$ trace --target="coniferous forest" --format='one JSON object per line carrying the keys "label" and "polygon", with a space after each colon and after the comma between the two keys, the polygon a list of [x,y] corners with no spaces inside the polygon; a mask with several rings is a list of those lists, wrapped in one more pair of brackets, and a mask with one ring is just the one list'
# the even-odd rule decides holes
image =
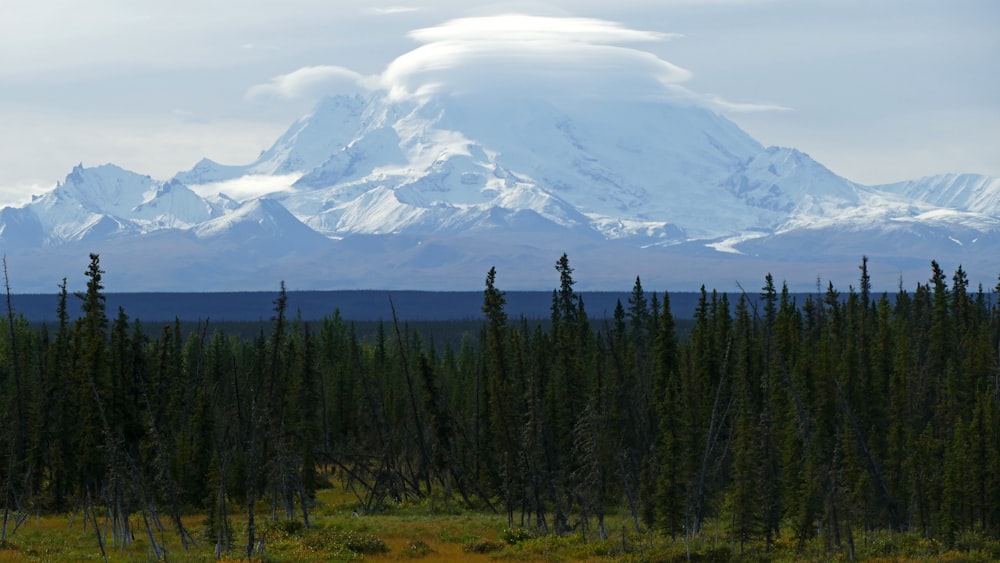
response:
{"label": "coniferous forest", "polygon": [[[319,488],[334,486],[353,493],[358,514],[378,514],[402,502],[436,499],[449,505],[501,515],[509,528],[552,537],[573,534],[607,540],[612,514],[633,533],[686,542],[711,531],[736,553],[751,545],[769,548],[780,539],[798,546],[821,545],[825,553],[853,558],[866,533],[907,534],[954,547],[977,538],[1000,540],[1000,308],[996,288],[972,288],[961,267],[950,277],[932,261],[927,282],[889,294],[874,294],[864,258],[856,288],[825,288],[799,302],[769,275],[744,295],[703,290],[690,330],[678,331],[667,294],[645,293],[640,280],[610,318],[591,318],[578,292],[567,255],[556,261],[550,319],[508,318],[498,271],[486,272],[481,326],[457,346],[441,345],[393,318],[379,324],[375,337],[363,338],[335,311],[319,323],[298,321],[283,285],[275,294],[272,319],[253,337],[228,334],[206,322],[183,332],[179,323],[153,327],[106,307],[100,257],[92,254],[83,291],[70,293],[63,279],[53,325],[31,325],[8,306],[0,343],[0,542],[12,538],[33,514],[68,513],[94,527],[94,550],[104,552],[141,534],[157,558],[164,528],[179,536],[183,546],[213,544],[216,556],[258,556],[266,521],[297,521],[311,527]],[[184,515],[205,514],[204,525],[193,527]]]}

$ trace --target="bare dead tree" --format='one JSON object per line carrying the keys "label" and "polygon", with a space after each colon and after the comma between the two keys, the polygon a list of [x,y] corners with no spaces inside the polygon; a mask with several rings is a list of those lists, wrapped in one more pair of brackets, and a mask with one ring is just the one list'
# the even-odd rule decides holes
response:
{"label": "bare dead tree", "polygon": [[[14,406],[15,418],[14,431],[10,438],[10,451],[8,455],[8,468],[4,485],[4,506],[2,520],[0,527],[0,542],[5,542],[9,534],[13,534],[28,515],[24,511],[24,494],[27,489],[17,490],[18,474],[24,469],[25,453],[25,400],[22,387],[21,372],[15,326],[15,317],[11,299],[11,291],[5,254],[2,261],[6,293],[7,315],[10,338],[12,370],[15,387]],[[24,479],[28,481],[29,477],[25,472]]]}
{"label": "bare dead tree", "polygon": [[727,343],[720,372],[721,376],[718,383],[711,413],[709,428],[706,434],[706,441],[692,503],[689,526],[690,533],[695,534],[699,531],[705,515],[706,505],[706,491],[709,466],[712,455],[722,438],[724,422],[733,403],[732,398],[723,410],[722,404],[723,394],[726,382],[725,376],[727,368],[732,341],[731,336]]}
{"label": "bare dead tree", "polygon": [[390,294],[389,301],[393,319],[393,323],[400,351],[402,368],[406,383],[414,422],[418,448],[421,456],[419,473],[423,475],[427,489],[427,495],[431,493],[432,488],[430,475],[428,469],[430,465],[430,457],[415,392],[412,375],[409,369],[406,344],[402,337],[395,307]]}

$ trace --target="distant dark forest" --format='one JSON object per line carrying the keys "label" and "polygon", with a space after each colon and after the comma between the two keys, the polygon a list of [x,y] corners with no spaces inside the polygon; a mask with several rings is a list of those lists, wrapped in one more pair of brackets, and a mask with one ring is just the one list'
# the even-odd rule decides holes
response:
{"label": "distant dark forest", "polygon": [[[347,321],[384,321],[392,318],[394,305],[397,317],[404,321],[465,321],[482,319],[482,291],[338,290],[334,291],[288,291],[289,316],[306,321],[321,320],[337,311]],[[209,320],[218,323],[249,323],[267,321],[273,316],[274,290],[270,292],[157,293],[106,293],[106,306],[111,312],[123,307],[130,316],[148,322],[193,322]],[[546,319],[550,315],[551,291],[508,291],[506,309],[511,318]],[[17,313],[34,322],[55,321],[59,295],[53,294],[16,294],[11,296],[13,306]],[[579,292],[594,318],[611,318],[617,301],[628,299],[628,292]],[[672,293],[678,319],[693,319],[698,297],[698,292]],[[80,314],[78,310],[68,312],[73,319]]]}
{"label": "distant dark forest", "polygon": [[[647,293],[639,280],[607,310],[574,289],[573,267],[563,255],[542,315],[513,314],[498,272],[491,270],[459,337],[444,344],[389,309],[365,339],[334,303],[318,321],[302,321],[283,286],[270,296],[254,332],[234,335],[203,321],[184,331],[179,321],[146,325],[124,307],[109,308],[98,256],[92,254],[85,290],[73,295],[62,285],[52,322],[32,323],[11,306],[0,337],[0,496],[3,540],[32,512],[75,510],[116,541],[126,542],[134,522],[142,522],[154,543],[160,519],[169,519],[183,539],[193,537],[180,518],[194,509],[207,515],[206,532],[219,553],[256,554],[255,529],[261,519],[299,520],[308,528],[316,489],[331,479],[356,492],[360,512],[379,512],[400,501],[433,498],[506,515],[507,524],[550,535],[585,529],[607,539],[605,517],[623,510],[634,531],[682,538],[721,532],[734,547],[792,537],[801,545],[819,540],[829,553],[853,557],[858,534],[871,529],[909,532],[947,545],[1000,536],[1000,311],[995,288],[971,288],[961,267],[949,277],[932,261],[927,282],[891,295],[873,294],[865,260],[861,262],[857,287],[795,297],[769,275],[751,293],[732,296],[704,290],[696,295],[689,325],[680,331],[672,294]],[[232,516],[245,515],[247,543],[233,546]]]}

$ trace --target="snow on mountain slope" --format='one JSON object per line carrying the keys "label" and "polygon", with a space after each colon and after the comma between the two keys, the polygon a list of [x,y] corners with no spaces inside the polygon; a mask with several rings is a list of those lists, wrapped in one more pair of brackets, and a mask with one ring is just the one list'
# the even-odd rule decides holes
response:
{"label": "snow on mountain slope", "polygon": [[313,112],[294,123],[270,148],[265,151],[251,164],[239,166],[223,165],[206,158],[201,160],[189,171],[179,173],[173,178],[188,185],[204,184],[224,181],[248,175],[276,175],[307,172],[323,164],[330,156],[349,144],[358,133],[366,106],[365,100],[359,96],[348,96],[343,95],[325,98],[319,103]]}
{"label": "snow on mountain slope", "polygon": [[[195,236],[203,247],[210,249],[216,258],[210,261],[213,269],[223,268],[228,264],[239,271],[255,271],[266,270],[268,261],[313,255],[329,245],[332,241],[306,226],[279,203],[271,198],[258,198],[245,202],[230,213],[203,223],[188,231]],[[229,276],[218,270],[216,276]]]}
{"label": "snow on mountain slope", "polygon": [[106,164],[91,168],[85,168],[81,165],[76,166],[62,183],[58,184],[54,190],[37,198],[26,206],[37,214],[44,229],[56,240],[76,239],[103,216],[127,217],[134,208],[155,195],[157,183],[151,177],[124,170],[114,165]]}
{"label": "snow on mountain slope", "polygon": [[1000,179],[974,174],[946,174],[891,184],[876,186],[877,189],[902,195],[909,198],[937,206],[985,214],[996,217],[1000,216]]}
{"label": "snow on mountain slope", "polygon": [[6,207],[0,210],[0,242],[4,247],[17,248],[34,248],[41,245],[46,236],[46,232],[36,214],[24,207],[18,208]]}
{"label": "snow on mountain slope", "polygon": [[875,187],[853,184],[795,149],[762,146],[725,117],[682,101],[541,100],[524,97],[443,95],[401,101],[378,97],[331,97],[294,125],[252,164],[228,167],[205,160],[166,183],[110,165],[75,169],[56,188],[21,207],[0,209],[0,247],[32,267],[32,284],[63,278],[61,256],[98,250],[143,270],[128,276],[137,289],[252,289],[248,280],[293,277],[307,287],[467,288],[480,282],[491,264],[507,270],[530,269],[510,287],[544,288],[554,258],[567,251],[597,287],[615,288],[639,276],[667,287],[686,280],[696,285],[746,277],[748,271],[779,266],[795,274],[801,287],[811,287],[818,272],[854,272],[861,254],[877,257],[888,271],[915,271],[941,255],[984,270],[996,269],[992,259],[1000,248],[1000,188],[996,179],[967,175],[950,175]]}
{"label": "snow on mountain slope", "polygon": [[[458,96],[386,106],[382,100],[372,99],[366,120],[356,138],[296,183],[294,192],[274,195],[308,224],[329,234],[396,232],[419,223],[426,214],[449,223],[496,208],[512,210],[525,205],[558,224],[588,224],[608,237],[622,237],[625,224],[674,225],[674,233],[707,237],[737,227],[767,227],[776,221],[766,209],[749,213],[738,195],[720,186],[763,149],[759,144],[730,122],[703,108],[665,103],[575,102],[559,107],[541,100],[491,100],[485,107],[478,100]],[[543,202],[562,202],[546,213]],[[555,210],[561,206],[574,208],[574,214]]]}
{"label": "snow on mountain slope", "polygon": [[151,227],[180,228],[186,228],[220,216],[224,210],[199,196],[183,184],[176,180],[171,180],[159,186],[150,198],[132,209],[131,216]]}
{"label": "snow on mountain slope", "polygon": [[392,127],[379,127],[364,133],[341,148],[332,152],[323,164],[313,169],[295,182],[294,186],[298,188],[312,188],[329,186],[353,181],[372,174],[378,168],[404,165],[406,161],[399,147],[399,136]]}
{"label": "snow on mountain slope", "polygon": [[57,245],[68,241],[123,236],[167,228],[186,228],[220,215],[220,209],[197,195],[181,183],[174,181],[164,183],[110,164],[87,168],[81,165],[75,167],[66,178],[48,193],[34,197],[31,202],[20,208],[6,208],[2,228],[2,239],[10,244],[16,239],[23,243]]}
{"label": "snow on mountain slope", "polygon": [[848,206],[859,204],[857,186],[833,173],[806,155],[794,149],[774,147],[769,147],[744,164],[725,181],[726,188],[750,206],[773,211],[778,216],[795,212],[825,215]]}
{"label": "snow on mountain slope", "polygon": [[275,200],[267,198],[258,198],[244,203],[230,213],[195,226],[191,231],[198,238],[215,245],[232,246],[248,250],[253,250],[254,254],[281,252],[294,254],[312,250],[330,241],[323,236],[302,223]]}
{"label": "snow on mountain slope", "polygon": [[980,281],[987,281],[996,275],[996,251],[1000,242],[1000,220],[983,215],[951,211],[936,210],[910,216],[902,216],[873,218],[871,214],[855,216],[854,220],[832,221],[796,229],[787,229],[769,236],[746,241],[738,245],[740,252],[749,256],[781,257],[788,261],[800,260],[808,256],[821,257],[829,263],[856,261],[858,256],[865,255],[881,265],[892,265],[901,270],[926,268],[932,259],[946,262],[950,268],[961,264],[967,271],[976,272]]}
{"label": "snow on mountain slope", "polygon": [[539,100],[494,100],[484,109],[472,98],[456,97],[419,107],[415,114],[434,122],[438,129],[460,131],[468,138],[475,140],[502,168],[531,181],[579,208],[584,213],[652,220],[668,220],[687,215],[692,208],[701,209],[697,195],[707,195],[735,167],[761,150],[761,146],[733,123],[703,108],[675,103],[592,101],[574,101],[559,105]]}
{"label": "snow on mountain slope", "polygon": [[271,194],[306,224],[332,237],[356,233],[397,233],[410,227],[424,232],[450,225],[473,224],[495,207],[508,212],[526,207],[562,226],[586,224],[609,239],[655,232],[654,239],[712,238],[744,230],[772,229],[786,219],[785,214],[822,205],[834,209],[855,202],[852,185],[796,151],[765,149],[733,123],[706,109],[683,102],[563,100],[558,103],[524,97],[440,96],[421,101],[391,102],[385,99],[338,96],[324,100],[313,113],[294,124],[260,159],[249,165],[213,171],[196,170],[176,176],[192,182],[288,170],[295,161],[305,170],[291,190],[275,189]]}
{"label": "snow on mountain slope", "polygon": [[742,161],[757,153],[762,148],[733,124],[701,108],[652,103],[578,102],[561,108],[542,101],[495,102],[485,110],[472,106],[472,100],[460,98],[418,108],[413,115],[429,122],[427,126],[446,131],[461,131],[466,138],[474,139],[480,153],[488,157],[483,167],[508,181],[488,185],[485,179],[462,185],[463,189],[496,187],[502,193],[509,185],[530,184],[576,207],[582,213],[644,221],[662,221],[676,223],[696,237],[699,230],[711,230],[722,220],[730,219],[728,211],[735,202],[715,187]]}

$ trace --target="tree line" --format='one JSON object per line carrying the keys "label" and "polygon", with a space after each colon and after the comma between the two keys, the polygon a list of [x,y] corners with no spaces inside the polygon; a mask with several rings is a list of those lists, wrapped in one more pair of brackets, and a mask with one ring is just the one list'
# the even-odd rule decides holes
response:
{"label": "tree line", "polygon": [[[405,501],[424,499],[505,514],[508,525],[556,535],[575,531],[607,539],[607,514],[623,514],[634,530],[691,539],[713,522],[740,549],[750,541],[769,545],[783,535],[852,555],[859,530],[908,531],[952,545],[966,534],[1000,535],[1000,309],[994,300],[999,288],[973,290],[960,266],[951,279],[932,261],[930,279],[912,290],[874,296],[864,258],[858,285],[841,294],[832,285],[799,303],[768,274],[759,292],[730,295],[702,289],[690,333],[680,339],[667,294],[646,294],[639,279],[609,319],[589,317],[566,254],[557,263],[549,320],[509,319],[495,268],[486,273],[481,327],[458,346],[439,346],[395,318],[379,324],[373,339],[362,339],[336,311],[316,324],[292,316],[282,283],[270,322],[251,339],[213,330],[207,320],[185,335],[177,322],[152,332],[123,310],[107,312],[99,257],[91,254],[85,290],[69,296],[65,278],[59,290],[56,326],[33,327],[10,307],[0,342],[0,495],[3,541],[32,513],[72,511],[91,527],[101,552],[145,534],[159,557],[166,525],[180,534],[183,546],[210,541],[218,554],[259,552],[259,520],[296,519],[308,527],[317,489],[335,483],[355,493],[359,512],[379,512]],[[206,530],[188,530],[180,517],[195,510],[206,514]],[[235,546],[234,515],[247,522]]]}

